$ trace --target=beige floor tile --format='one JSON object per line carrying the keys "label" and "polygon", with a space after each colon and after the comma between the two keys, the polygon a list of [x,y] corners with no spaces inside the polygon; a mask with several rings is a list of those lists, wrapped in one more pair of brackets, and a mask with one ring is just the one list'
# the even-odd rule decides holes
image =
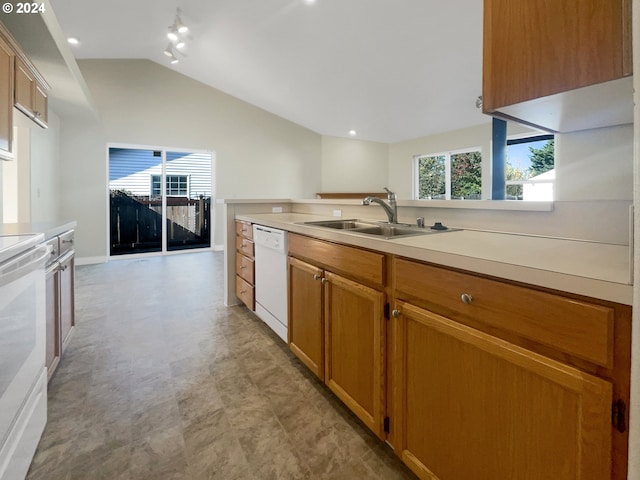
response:
{"label": "beige floor tile", "polygon": [[181,255],[121,260],[76,268],[76,330],[49,387],[48,423],[28,474],[28,480],[271,480],[338,479],[410,480],[415,478],[382,441],[366,429],[291,353],[284,342],[244,306],[225,307],[222,302],[223,257],[221,252],[191,253]]}

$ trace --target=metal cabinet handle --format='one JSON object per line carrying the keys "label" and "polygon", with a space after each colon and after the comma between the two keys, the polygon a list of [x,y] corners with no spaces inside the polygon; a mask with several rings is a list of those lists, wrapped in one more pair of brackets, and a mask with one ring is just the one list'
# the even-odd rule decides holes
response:
{"label": "metal cabinet handle", "polygon": [[393,309],[395,310],[392,310],[392,315],[394,318],[398,318],[401,314],[401,311],[397,309]]}
{"label": "metal cabinet handle", "polygon": [[72,239],[68,240],[62,240],[62,243],[65,244],[67,243],[72,244],[74,243],[74,240]]}
{"label": "metal cabinet handle", "polygon": [[323,278],[322,277],[321,282],[323,285],[327,283],[329,281],[325,278]]}
{"label": "metal cabinet handle", "polygon": [[245,265],[241,265],[240,268],[240,270],[246,269],[246,266]]}
{"label": "metal cabinet handle", "polygon": [[316,281],[320,279],[321,277],[322,276],[318,274],[314,274],[313,277],[315,281],[316,279]]}
{"label": "metal cabinet handle", "polygon": [[461,295],[461,300],[463,303],[468,305],[472,303],[473,299],[472,295],[464,293],[464,294]]}

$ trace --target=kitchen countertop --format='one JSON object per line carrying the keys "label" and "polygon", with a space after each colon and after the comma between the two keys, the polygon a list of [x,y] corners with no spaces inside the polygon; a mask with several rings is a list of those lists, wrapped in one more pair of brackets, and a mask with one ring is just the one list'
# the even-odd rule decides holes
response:
{"label": "kitchen countertop", "polygon": [[0,264],[7,260],[20,254],[42,242],[44,238],[42,234],[29,233],[31,234],[9,235],[4,235],[0,236]]}
{"label": "kitchen countertop", "polygon": [[48,239],[72,229],[76,228],[78,222],[74,221],[53,221],[49,222],[19,223],[4,223],[0,228],[0,235],[22,235],[36,233],[42,233],[47,241]]}
{"label": "kitchen countertop", "polygon": [[459,230],[441,233],[392,239],[382,239],[360,234],[299,224],[303,222],[340,218],[298,213],[281,213],[277,214],[238,214],[236,218],[322,239],[379,251],[469,271],[620,303],[630,305],[633,299],[631,261],[631,250],[629,246],[590,242],[578,240],[475,230]]}

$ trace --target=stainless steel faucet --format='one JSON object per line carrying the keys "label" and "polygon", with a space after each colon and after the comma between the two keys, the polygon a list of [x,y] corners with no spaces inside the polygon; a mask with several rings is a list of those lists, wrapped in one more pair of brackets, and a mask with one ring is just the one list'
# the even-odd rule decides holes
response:
{"label": "stainless steel faucet", "polygon": [[393,224],[398,223],[397,207],[396,198],[396,194],[388,189],[387,187],[384,187],[387,193],[387,197],[388,203],[378,197],[372,196],[365,197],[362,201],[362,205],[369,205],[373,203],[379,204],[385,211],[388,217],[388,223]]}

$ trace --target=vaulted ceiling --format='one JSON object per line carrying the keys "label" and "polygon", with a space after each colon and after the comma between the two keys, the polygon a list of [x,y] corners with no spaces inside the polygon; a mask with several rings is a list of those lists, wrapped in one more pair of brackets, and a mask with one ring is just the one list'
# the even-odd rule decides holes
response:
{"label": "vaulted ceiling", "polygon": [[[357,131],[355,138],[384,142],[394,142],[479,124],[490,120],[475,107],[475,100],[481,93],[482,3],[478,0],[189,0],[49,0],[64,35],[77,37],[81,43],[70,48],[77,59],[145,58],[151,60],[324,135],[348,137],[350,129]],[[168,45],[167,33],[174,20],[177,7],[181,12],[181,19],[189,28],[184,49],[176,53],[179,63],[171,64],[163,52]]]}

